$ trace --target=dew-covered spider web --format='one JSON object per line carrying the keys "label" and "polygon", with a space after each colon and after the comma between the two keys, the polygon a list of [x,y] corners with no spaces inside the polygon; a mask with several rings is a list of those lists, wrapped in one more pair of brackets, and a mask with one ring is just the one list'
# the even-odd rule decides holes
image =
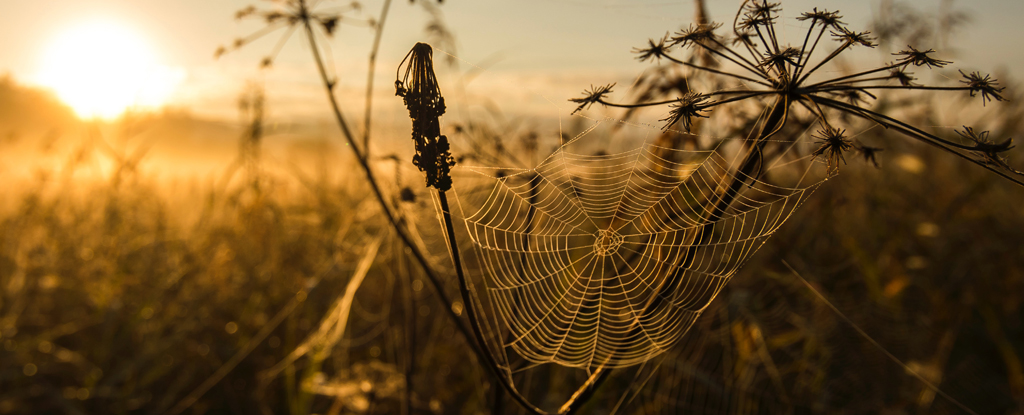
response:
{"label": "dew-covered spider web", "polygon": [[[681,338],[745,261],[782,225],[822,181],[807,179],[807,173],[815,163],[808,156],[795,161],[803,164],[794,185],[786,187],[736,173],[727,156],[718,151],[687,151],[638,142],[636,146],[614,154],[577,152],[563,144],[532,169],[466,168],[494,181],[475,197],[459,194],[465,222],[478,263],[476,272],[483,273],[489,302],[508,334],[502,344],[532,363],[551,363],[588,369],[623,367],[641,363],[668,350]],[[726,188],[739,175],[746,183],[734,199],[723,200]],[[573,141],[603,138],[584,132]]]}

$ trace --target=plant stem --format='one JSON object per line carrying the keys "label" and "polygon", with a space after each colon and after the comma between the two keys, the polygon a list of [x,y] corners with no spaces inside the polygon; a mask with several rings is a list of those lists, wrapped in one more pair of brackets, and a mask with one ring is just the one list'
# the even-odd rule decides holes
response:
{"label": "plant stem", "polygon": [[[356,156],[358,162],[367,179],[368,184],[392,227],[401,240],[409,249],[423,270],[435,292],[445,307],[448,315],[478,358],[482,359],[484,354],[472,340],[471,331],[451,307],[452,302],[445,292],[436,271],[431,267],[424,253],[413,242],[406,229],[402,220],[398,219],[387,202],[369,164],[368,160],[361,151],[342,114],[338,103],[333,92],[333,82],[329,79],[316,43],[310,22],[306,19],[304,26],[310,45],[312,53],[336,120],[347,142]],[[301,0],[301,6],[305,8],[305,1]]]}
{"label": "plant stem", "polygon": [[797,82],[797,84],[801,84],[808,79],[811,74],[823,66],[841,53],[853,44],[848,41],[845,42],[838,48],[832,52],[825,58],[815,66],[808,71],[804,74],[801,74],[801,76]]}
{"label": "plant stem", "polygon": [[[905,65],[904,63],[897,63],[870,70],[868,70],[857,73],[836,78],[808,86],[809,87],[815,87],[826,84],[832,84],[839,83],[839,81],[844,81],[848,79],[856,78],[862,76],[887,70],[890,70]],[[892,77],[886,77],[881,79],[888,79]]]}
{"label": "plant stem", "polygon": [[973,150],[972,148],[964,146],[942,139],[903,122],[876,112],[838,101],[812,95],[807,95],[812,101],[842,111],[876,122],[887,128],[892,128],[910,137],[950,152],[970,162],[982,167],[1019,185],[1024,186],[1024,180],[1017,177],[1011,176],[1004,171],[997,169],[991,165],[975,159],[955,149]]}
{"label": "plant stem", "polygon": [[814,42],[811,47],[806,53],[806,58],[802,60],[798,66],[796,73],[794,73],[793,78],[794,81],[801,79],[801,77],[803,70],[810,61],[811,56],[815,50],[823,34],[827,27],[823,25],[820,30]]}
{"label": "plant stem", "polygon": [[694,64],[674,58],[668,55],[664,55],[665,58],[673,62],[700,70],[706,71],[724,76],[731,77],[763,85],[764,86],[771,87],[773,86],[763,81],[744,76],[718,70]]}
{"label": "plant stem", "polygon": [[486,360],[487,366],[502,385],[521,406],[529,412],[538,415],[546,415],[544,411],[534,406],[521,394],[515,388],[511,381],[500,372],[498,363],[487,347],[482,330],[479,325],[469,283],[463,271],[459,249],[454,234],[454,227],[448,202],[445,191],[438,189],[437,194],[445,227],[445,237],[448,241],[450,253],[460,284],[460,289],[464,303],[464,309],[473,329],[473,333]]}
{"label": "plant stem", "polygon": [[375,35],[372,48],[369,57],[369,65],[365,101],[364,128],[363,140],[364,156],[369,157],[370,153],[369,140],[371,127],[372,103],[372,95],[376,61],[383,30],[391,4],[391,0],[385,0],[382,9],[380,17],[376,25]]}

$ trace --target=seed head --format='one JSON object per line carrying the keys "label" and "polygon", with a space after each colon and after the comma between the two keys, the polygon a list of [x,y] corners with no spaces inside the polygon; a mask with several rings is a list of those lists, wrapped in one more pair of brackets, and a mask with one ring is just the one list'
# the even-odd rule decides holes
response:
{"label": "seed head", "polygon": [[573,98],[568,101],[579,104],[579,106],[571,113],[574,114],[585,109],[589,109],[590,106],[602,100],[605,95],[612,92],[612,88],[615,84],[614,83],[599,87],[591,86],[590,90],[584,90],[584,97],[580,98]]}
{"label": "seed head", "polygon": [[1005,166],[1005,159],[1000,155],[1013,148],[1011,137],[1001,143],[996,143],[989,138],[989,131],[976,132],[972,127],[964,126],[964,131],[954,130],[957,134],[966,139],[971,140],[974,144],[974,151],[984,159],[987,163]]}
{"label": "seed head", "polygon": [[845,165],[845,159],[843,153],[850,150],[853,146],[852,142],[848,139],[844,137],[845,130],[842,130],[826,125],[821,129],[817,131],[812,137],[817,138],[822,145],[811,154],[814,156],[825,155],[828,162],[829,170],[837,168],[841,159]]}
{"label": "seed head", "polygon": [[869,102],[865,99],[865,95],[873,99],[877,99],[877,97],[873,94],[864,90],[852,89],[845,89],[847,90],[833,91],[834,94],[844,99],[849,103],[853,105],[858,105]]}
{"label": "seed head", "polygon": [[720,23],[711,22],[706,24],[691,25],[686,29],[681,30],[674,35],[671,39],[673,44],[685,47],[696,44],[702,44],[716,39],[715,30],[723,25]]}
{"label": "seed head", "polygon": [[[272,53],[260,62],[261,67],[269,67],[276,55],[291,35],[295,33],[295,28],[301,23],[316,24],[328,37],[332,37],[342,20],[342,12],[334,11],[327,13],[316,12],[304,2],[299,0],[275,0],[276,6],[270,10],[262,10],[250,5],[235,12],[235,18],[240,20],[247,19],[256,19],[261,20],[265,27],[245,37],[236,39],[231,45],[231,49],[239,49],[281,28],[290,28],[281,37]],[[228,52],[230,48],[220,46],[215,53],[216,58]],[[359,10],[359,3],[351,3],[346,10]]]}
{"label": "seed head", "polygon": [[800,50],[792,47],[788,47],[776,53],[771,51],[766,52],[764,60],[757,66],[763,68],[767,68],[771,66],[774,66],[781,69],[783,64],[787,62],[794,66],[798,65],[797,61],[801,54]]}
{"label": "seed head", "polygon": [[777,17],[777,13],[781,10],[781,5],[778,3],[770,3],[766,0],[754,0],[746,5],[746,15],[754,17],[770,18],[772,21]]}
{"label": "seed head", "polygon": [[328,17],[321,17],[317,18],[317,19],[324,29],[325,33],[329,36],[333,36],[335,30],[336,30],[338,22],[340,21],[340,16],[330,16]]}
{"label": "seed head", "polygon": [[663,38],[659,39],[656,43],[654,39],[648,39],[649,45],[647,48],[634,48],[633,52],[638,54],[637,59],[644,61],[651,59],[659,60],[663,57],[665,57],[670,50],[671,46],[665,44],[668,39],[667,33]]}
{"label": "seed head", "polygon": [[445,105],[438,86],[432,63],[432,48],[424,43],[417,43],[399,66],[399,70],[408,61],[404,77],[396,81],[396,95],[403,97],[412,121],[412,138],[414,142],[416,154],[413,158],[413,164],[426,174],[426,185],[444,191],[451,189],[450,170],[456,163],[450,152],[450,147],[447,137],[441,134],[439,118],[445,111]]}
{"label": "seed head", "polygon": [[812,26],[815,24],[820,24],[824,27],[832,27],[837,30],[841,29],[844,23],[838,20],[842,18],[838,11],[830,12],[826,10],[819,11],[816,7],[810,12],[806,12],[796,19],[801,21],[812,20]]}
{"label": "seed head", "polygon": [[692,117],[707,118],[709,116],[701,114],[701,111],[707,111],[705,102],[710,98],[706,95],[691,91],[678,98],[676,103],[670,105],[671,109],[668,117],[659,121],[669,121],[662,129],[666,130],[677,123],[682,123],[683,129],[687,132],[691,132],[692,122]]}
{"label": "seed head", "polygon": [[852,46],[855,45],[862,45],[873,49],[876,45],[870,36],[870,32],[854,32],[842,27],[838,27],[836,31],[831,31],[831,34],[837,41],[844,42]]}
{"label": "seed head", "polygon": [[906,72],[906,66],[892,68],[890,72],[890,77],[897,80],[901,85],[905,87],[909,87],[916,86],[912,81],[916,80],[916,78],[912,77],[913,73]]}
{"label": "seed head", "polygon": [[935,53],[935,50],[931,49],[920,51],[911,46],[908,45],[909,50],[893,53],[893,55],[902,56],[901,60],[904,66],[911,64],[918,66],[925,66],[939,68],[941,68],[953,62],[950,61],[946,61],[933,58],[927,55],[930,53]]}
{"label": "seed head", "polygon": [[743,19],[739,22],[738,27],[743,30],[748,31],[755,30],[759,26],[768,26],[774,23],[774,17],[768,16],[754,15],[749,13],[744,15]]}
{"label": "seed head", "polygon": [[981,76],[979,72],[973,72],[967,75],[963,71],[959,71],[965,79],[959,82],[966,84],[970,89],[970,94],[973,98],[977,93],[981,93],[983,105],[988,101],[994,99],[997,101],[1003,101],[1006,99],[1000,94],[1006,87],[998,87],[998,81],[990,77],[990,75]]}
{"label": "seed head", "polygon": [[253,14],[258,10],[253,6],[251,5],[239,10],[235,14],[235,18],[240,20],[249,16]]}
{"label": "seed head", "polygon": [[732,45],[736,45],[742,43],[748,46],[752,47],[756,47],[756,45],[752,40],[755,35],[754,33],[748,30],[739,30],[735,32],[736,37],[732,41]]}
{"label": "seed head", "polygon": [[278,11],[272,11],[264,14],[264,18],[267,23],[274,23],[286,19],[288,15],[282,12]]}
{"label": "seed head", "polygon": [[874,166],[876,168],[880,168],[879,164],[876,159],[876,154],[880,152],[885,150],[881,148],[866,146],[856,141],[853,145],[854,151],[858,153],[866,162],[870,161]]}

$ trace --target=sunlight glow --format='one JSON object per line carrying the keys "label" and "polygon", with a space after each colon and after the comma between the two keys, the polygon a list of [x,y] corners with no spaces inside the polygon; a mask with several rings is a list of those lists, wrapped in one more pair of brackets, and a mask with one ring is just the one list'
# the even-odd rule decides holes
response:
{"label": "sunlight glow", "polygon": [[109,119],[117,117],[129,109],[155,108],[164,104],[184,76],[183,71],[159,64],[153,49],[136,33],[110,21],[99,21],[72,27],[58,36],[45,52],[42,68],[36,79],[40,84],[53,89],[61,100],[73,108],[80,117]]}

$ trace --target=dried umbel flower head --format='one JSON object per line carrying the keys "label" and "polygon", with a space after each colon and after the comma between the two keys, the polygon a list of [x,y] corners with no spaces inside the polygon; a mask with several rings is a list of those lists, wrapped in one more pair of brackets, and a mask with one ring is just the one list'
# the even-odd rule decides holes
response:
{"label": "dried umbel flower head", "polygon": [[912,82],[917,79],[914,78],[912,73],[906,72],[906,67],[904,66],[902,67],[898,67],[890,69],[890,78],[897,80],[901,86],[907,87],[914,86],[916,85]]}
{"label": "dried umbel flower head", "polygon": [[570,99],[569,101],[579,104],[579,105],[571,114],[575,114],[580,111],[587,109],[595,103],[602,102],[604,95],[611,93],[615,83],[610,84],[598,87],[591,86],[589,90],[584,90],[584,97]]}
{"label": "dried umbel flower head", "polygon": [[873,43],[873,39],[869,36],[871,32],[854,32],[840,26],[837,30],[831,32],[831,35],[838,41],[847,43],[851,45],[860,45],[872,48],[878,45]]}
{"label": "dried umbel flower head", "polygon": [[922,66],[941,68],[953,62],[949,61],[936,59],[929,56],[930,53],[935,53],[935,50],[931,49],[920,51],[909,45],[907,50],[902,51],[892,54],[898,56],[903,56],[900,62],[906,65],[912,64],[916,66]]}
{"label": "dried umbel flower head", "polygon": [[695,92],[691,91],[679,98],[675,103],[671,104],[670,117],[660,120],[668,122],[662,129],[667,129],[678,123],[682,123],[684,131],[689,132],[691,131],[693,117],[708,118],[708,116],[700,113],[706,110],[706,106],[704,103],[708,100],[708,96]]}
{"label": "dried umbel flower head", "polygon": [[413,158],[413,164],[426,174],[426,185],[444,191],[450,190],[452,184],[450,170],[456,163],[450,152],[450,147],[447,137],[441,134],[439,117],[444,114],[446,107],[438,86],[432,63],[432,48],[426,43],[417,43],[402,62],[398,70],[400,75],[402,65],[406,65],[405,75],[400,78],[396,75],[396,95],[403,97],[413,124],[412,133],[416,153]]}
{"label": "dried umbel flower head", "polygon": [[984,163],[1003,168],[1020,173],[1008,165],[1006,159],[1003,154],[1014,147],[1012,144],[1012,138],[1008,138],[1001,143],[997,143],[989,138],[989,131],[976,132],[972,127],[965,126],[963,131],[956,130],[955,132],[960,136],[973,142],[974,146],[969,149],[981,158]]}
{"label": "dried umbel flower head", "polygon": [[842,18],[838,11],[830,12],[826,10],[819,11],[816,7],[810,12],[805,12],[795,19],[801,21],[812,20],[812,26],[815,24],[820,24],[826,27],[831,27],[837,30],[842,29],[844,23],[838,20]]}
{"label": "dried umbel flower head", "polygon": [[231,50],[236,50],[254,41],[280,29],[287,29],[270,53],[260,60],[260,66],[264,68],[272,66],[274,59],[297,28],[304,25],[311,31],[316,28],[329,37],[334,35],[340,23],[344,22],[359,25],[365,25],[369,22],[359,19],[343,18],[344,13],[361,10],[361,5],[357,2],[352,2],[340,8],[334,8],[329,12],[317,12],[311,9],[316,6],[308,4],[306,0],[282,0],[274,2],[280,6],[270,10],[261,10],[251,5],[239,10],[235,14],[236,20],[251,19],[261,20],[265,27],[245,37],[235,39],[232,43],[231,48],[221,46],[216,49],[214,56],[218,58]]}
{"label": "dried umbel flower head", "polygon": [[747,21],[754,22],[754,26],[763,26],[773,24],[778,17],[778,12],[781,11],[781,3],[770,3],[766,0],[753,0],[745,3],[745,9],[744,16]]}
{"label": "dried umbel flower head", "polygon": [[762,68],[776,68],[780,70],[785,70],[787,64],[795,66],[801,57],[801,51],[795,48],[789,47],[778,51],[771,51],[765,52],[764,58],[758,66]]}
{"label": "dried umbel flower head", "polygon": [[685,47],[695,44],[704,44],[709,42],[718,41],[714,31],[722,26],[719,22],[703,24],[692,25],[678,32],[672,38],[673,45],[678,45]]}
{"label": "dried umbel flower head", "polygon": [[734,35],[735,35],[731,43],[735,46],[741,44],[751,47],[757,47],[753,40],[755,33],[748,30],[744,30],[742,31],[736,31]]}
{"label": "dried umbel flower head", "polygon": [[645,61],[651,59],[659,60],[668,54],[670,46],[666,44],[667,40],[667,35],[656,42],[652,39],[648,39],[649,45],[647,48],[634,48],[633,52],[639,55],[637,58],[641,61]]}
{"label": "dried umbel flower head", "polygon": [[875,168],[880,168],[879,164],[876,158],[878,152],[884,151],[884,149],[877,147],[873,147],[864,145],[858,142],[853,143],[854,151],[858,154],[863,158],[865,162],[871,162]]}
{"label": "dried umbel flower head", "polygon": [[[932,49],[920,50],[910,46],[894,55],[898,57],[895,62],[846,75],[828,76],[820,69],[856,46],[875,47],[874,39],[866,32],[856,32],[845,27],[838,12],[814,9],[797,17],[801,21],[810,21],[800,47],[782,44],[777,36],[781,5],[763,0],[743,0],[731,29],[737,40],[723,43],[713,31],[721,25],[714,23],[691,26],[673,36],[672,43],[650,41],[650,47],[638,50],[643,61],[655,58],[715,77],[725,78],[713,92],[688,91],[684,97],[672,100],[656,100],[654,95],[640,95],[640,102],[620,103],[610,102],[604,97],[610,88],[588,90],[585,97],[570,100],[579,104],[574,113],[596,104],[633,110],[640,107],[669,105],[671,109],[665,129],[680,123],[688,133],[693,128],[692,119],[719,105],[756,99],[769,108],[745,138],[749,150],[737,169],[747,177],[757,177],[756,171],[763,165],[764,147],[775,146],[768,140],[786,125],[807,115],[820,119],[825,128],[817,135],[819,146],[814,155],[825,155],[831,168],[835,168],[845,152],[854,147],[867,161],[874,163],[878,149],[864,146],[855,147],[843,135],[843,130],[832,127],[834,119],[860,119],[883,126],[916,140],[931,144],[958,155],[1024,187],[1024,174],[1006,165],[1004,158],[996,157],[1009,147],[966,146],[941,137],[881,112],[870,104],[881,90],[960,91],[976,96],[980,94],[983,105],[991,101],[1004,101],[1003,89],[992,77],[975,72],[963,74],[960,86],[919,85],[907,70],[910,66],[940,68],[952,63],[935,57]],[[704,63],[696,59],[675,57],[671,45],[682,45],[716,58],[716,64]],[[828,31],[839,43],[820,42]],[[829,52],[815,56],[817,49],[834,45]]]}
{"label": "dried umbel flower head", "polygon": [[828,162],[829,169],[832,170],[838,168],[838,163],[841,159],[845,165],[845,160],[844,153],[853,148],[853,143],[844,136],[845,130],[826,125],[812,136],[820,141],[820,147],[811,154],[815,156],[824,154]]}
{"label": "dried umbel flower head", "polygon": [[980,73],[976,71],[966,75],[963,71],[958,71],[966,79],[959,82],[966,84],[970,90],[971,97],[976,96],[976,93],[980,93],[982,97],[983,107],[987,101],[994,99],[997,101],[1005,101],[1001,93],[1006,87],[998,87],[998,81],[988,75],[982,77]]}

